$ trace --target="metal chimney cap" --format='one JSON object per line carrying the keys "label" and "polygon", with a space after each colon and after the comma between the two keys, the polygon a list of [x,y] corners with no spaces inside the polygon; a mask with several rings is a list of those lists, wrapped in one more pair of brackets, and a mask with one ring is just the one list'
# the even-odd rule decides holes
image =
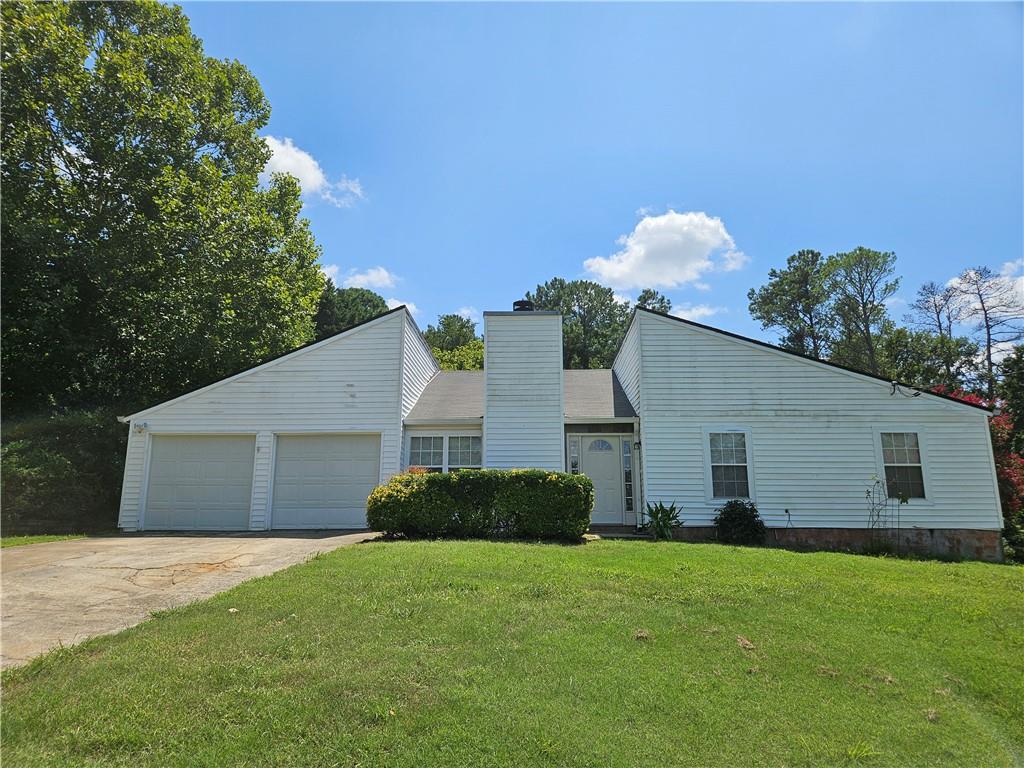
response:
{"label": "metal chimney cap", "polygon": [[513,311],[518,312],[530,312],[534,311],[534,305],[531,301],[524,299],[513,302]]}

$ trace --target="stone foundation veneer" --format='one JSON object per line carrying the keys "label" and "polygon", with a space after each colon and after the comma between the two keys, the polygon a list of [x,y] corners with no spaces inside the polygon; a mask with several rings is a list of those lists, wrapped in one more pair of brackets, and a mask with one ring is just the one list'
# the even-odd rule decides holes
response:
{"label": "stone foundation veneer", "polygon": [[[795,528],[768,528],[766,541],[769,546],[795,550],[826,550],[856,552],[888,552],[946,559],[1003,562],[1001,531],[968,529],[889,529],[877,531],[847,528]],[[675,530],[676,540],[695,542],[712,542],[716,540],[715,529],[709,526],[694,527],[684,526]],[[592,532],[600,534],[635,533],[635,528],[622,526],[593,526]]]}
{"label": "stone foundation veneer", "polygon": [[[961,529],[893,529],[873,531],[868,529],[846,528],[769,528],[767,532],[768,545],[795,550],[831,550],[857,552],[873,552],[886,551],[947,559],[981,560],[995,562],[1003,561],[1000,531]],[[691,533],[697,537],[692,540],[714,540],[715,528],[688,528],[684,527],[678,530],[686,541]]]}

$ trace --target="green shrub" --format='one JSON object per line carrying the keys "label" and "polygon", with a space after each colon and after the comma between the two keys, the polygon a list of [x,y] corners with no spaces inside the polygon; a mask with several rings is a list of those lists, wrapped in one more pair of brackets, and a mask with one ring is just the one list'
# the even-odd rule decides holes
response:
{"label": "green shrub", "polygon": [[714,521],[718,539],[725,543],[744,545],[764,545],[766,536],[766,529],[757,509],[753,502],[736,499],[727,502],[717,510],[717,514]]}
{"label": "green shrub", "polygon": [[673,529],[682,525],[677,507],[674,502],[666,507],[661,501],[654,505],[647,503],[646,508],[646,514],[648,521],[645,526],[655,540],[669,540],[673,538]]}
{"label": "green shrub", "polygon": [[583,476],[537,470],[463,470],[447,474],[435,473],[407,473],[395,476],[371,492],[367,506],[368,526],[388,534],[421,537],[488,538],[507,536],[532,539],[577,540],[588,529],[593,501],[593,486],[589,479]]}
{"label": "green shrub", "polygon": [[4,535],[42,533],[72,533],[111,529],[116,525],[128,428],[117,422],[115,414],[104,409],[28,418],[4,424],[2,444],[0,448],[2,527]]}

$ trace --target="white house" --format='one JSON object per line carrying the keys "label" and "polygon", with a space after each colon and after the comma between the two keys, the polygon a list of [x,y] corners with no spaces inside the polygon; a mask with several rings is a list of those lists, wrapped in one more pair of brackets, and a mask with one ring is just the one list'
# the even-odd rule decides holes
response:
{"label": "white house", "polygon": [[[611,370],[562,370],[561,315],[539,311],[487,312],[484,317],[485,371],[441,372],[410,314],[401,306],[360,325],[190,393],[123,418],[130,426],[119,525],[124,530],[245,530],[365,527],[365,498],[374,486],[411,465],[442,471],[471,467],[534,467],[585,473],[595,482],[594,526],[634,527],[646,503],[675,503],[681,510],[686,538],[707,537],[717,507],[732,497],[754,500],[775,541],[796,545],[862,548],[883,530],[902,547],[939,554],[998,559],[1001,512],[985,409],[815,360],[704,325],[642,309],[635,312]],[[886,487],[907,503],[885,502]]]}

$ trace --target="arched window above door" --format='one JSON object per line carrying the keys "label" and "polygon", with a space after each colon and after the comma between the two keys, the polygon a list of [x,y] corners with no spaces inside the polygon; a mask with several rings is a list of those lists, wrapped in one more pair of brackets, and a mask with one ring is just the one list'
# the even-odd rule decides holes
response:
{"label": "arched window above door", "polygon": [[588,449],[590,451],[602,452],[609,451],[614,451],[613,447],[609,441],[602,439],[595,439],[590,442]]}

